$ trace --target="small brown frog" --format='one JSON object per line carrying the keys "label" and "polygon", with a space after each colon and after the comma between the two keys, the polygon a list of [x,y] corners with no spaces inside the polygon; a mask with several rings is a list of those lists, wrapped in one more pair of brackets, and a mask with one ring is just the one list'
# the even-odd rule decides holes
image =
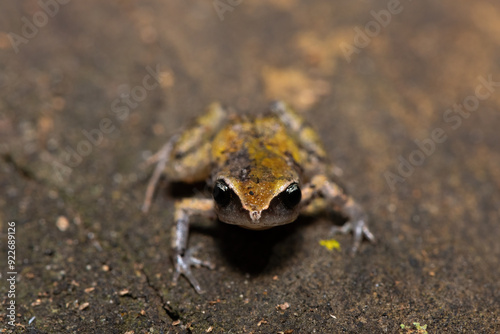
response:
{"label": "small brown frog", "polygon": [[191,216],[202,215],[249,229],[261,230],[293,222],[301,212],[321,202],[321,207],[335,207],[350,220],[341,227],[333,227],[334,232],[348,233],[352,231],[354,235],[353,254],[359,247],[363,236],[372,241],[376,240],[367,226],[367,217],[360,205],[328,177],[329,164],[324,150],[317,134],[298,114],[283,102],[275,102],[270,107],[270,112],[262,116],[252,117],[230,115],[217,103],[212,104],[205,114],[196,119],[195,125],[179,135],[173,137],[148,162],[157,164],[147,188],[143,211],[147,212],[151,204],[153,194],[159,179],[164,172],[168,181],[194,182],[207,180],[208,185],[213,189],[213,199],[188,198],[177,201],[175,207],[175,221],[172,244],[175,269],[173,280],[175,284],[182,273],[199,294],[204,292],[190,269],[194,265],[202,265],[213,268],[212,263],[194,258],[188,248],[188,235]]}

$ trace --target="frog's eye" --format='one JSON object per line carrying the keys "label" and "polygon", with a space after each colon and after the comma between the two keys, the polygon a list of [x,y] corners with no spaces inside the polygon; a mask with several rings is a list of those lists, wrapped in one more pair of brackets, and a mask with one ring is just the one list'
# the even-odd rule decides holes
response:
{"label": "frog's eye", "polygon": [[220,207],[224,207],[228,205],[230,201],[231,196],[229,187],[228,186],[224,181],[220,180],[218,180],[215,185],[214,189],[213,190],[213,197],[215,201]]}
{"label": "frog's eye", "polygon": [[300,188],[297,183],[292,183],[282,194],[282,201],[285,206],[290,209],[292,209],[301,202],[301,192]]}

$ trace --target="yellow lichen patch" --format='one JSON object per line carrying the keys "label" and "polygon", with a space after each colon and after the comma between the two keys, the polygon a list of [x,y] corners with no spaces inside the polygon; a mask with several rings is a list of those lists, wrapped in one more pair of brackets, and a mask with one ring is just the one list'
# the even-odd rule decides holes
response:
{"label": "yellow lichen patch", "polygon": [[410,326],[408,326],[404,324],[400,324],[400,328],[407,331],[407,333],[427,334],[428,334],[427,330],[427,325],[420,325],[420,323],[416,322],[414,322],[413,325],[416,328],[414,329]]}
{"label": "yellow lichen patch", "polygon": [[326,240],[320,240],[320,245],[326,248],[330,251],[334,250],[332,249],[339,250],[340,250],[340,245],[338,241],[334,239],[330,239]]}

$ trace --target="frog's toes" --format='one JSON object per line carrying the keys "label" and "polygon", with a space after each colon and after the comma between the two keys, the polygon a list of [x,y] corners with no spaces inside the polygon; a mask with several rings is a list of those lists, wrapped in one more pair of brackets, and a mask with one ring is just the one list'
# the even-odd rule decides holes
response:
{"label": "frog's toes", "polygon": [[346,222],[343,226],[336,226],[332,227],[331,232],[333,234],[339,233],[346,234],[352,231],[354,240],[351,251],[352,251],[352,254],[355,254],[359,248],[364,235],[370,242],[375,242],[375,238],[373,234],[369,229],[364,219],[358,219],[360,220]]}
{"label": "frog's toes", "polygon": [[174,259],[175,265],[175,272],[173,278],[173,284],[176,285],[180,275],[182,275],[187,278],[190,283],[200,295],[205,292],[204,291],[197,280],[194,276],[191,270],[192,265],[196,267],[204,266],[214,270],[215,265],[209,261],[204,261],[197,258],[191,255],[192,251],[188,251],[185,255],[176,255]]}
{"label": "frog's toes", "polygon": [[192,255],[197,252],[201,247],[202,246],[194,246],[196,247],[189,248],[186,253],[185,257],[189,258],[190,263],[196,267],[202,267],[200,266],[206,267],[210,269],[215,269],[215,264],[210,261],[205,260],[201,260]]}

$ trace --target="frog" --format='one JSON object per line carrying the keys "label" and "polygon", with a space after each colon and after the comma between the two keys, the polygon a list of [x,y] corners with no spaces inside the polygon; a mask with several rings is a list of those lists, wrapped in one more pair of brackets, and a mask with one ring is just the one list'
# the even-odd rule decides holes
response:
{"label": "frog", "polygon": [[186,183],[205,182],[212,191],[212,198],[189,197],[176,200],[174,208],[174,223],[172,229],[172,257],[175,267],[172,283],[176,285],[181,275],[185,277],[198,294],[204,291],[190,268],[203,266],[214,269],[212,262],[194,257],[192,249],[188,247],[189,229],[193,217],[201,216],[253,230],[263,230],[294,222],[301,212],[326,210],[334,208],[348,219],[342,226],[332,226],[332,233],[353,233],[352,255],[357,253],[363,238],[375,243],[375,237],[368,227],[368,216],[361,206],[331,177],[333,168],[318,134],[304,118],[288,104],[282,101],[271,102],[266,112],[255,115],[243,115],[227,111],[220,103],[214,102],[184,131],[171,137],[160,150],[146,161],[147,165],[156,164],[147,186],[142,211],[148,213],[159,181],[163,175],[169,182],[182,182]]}

